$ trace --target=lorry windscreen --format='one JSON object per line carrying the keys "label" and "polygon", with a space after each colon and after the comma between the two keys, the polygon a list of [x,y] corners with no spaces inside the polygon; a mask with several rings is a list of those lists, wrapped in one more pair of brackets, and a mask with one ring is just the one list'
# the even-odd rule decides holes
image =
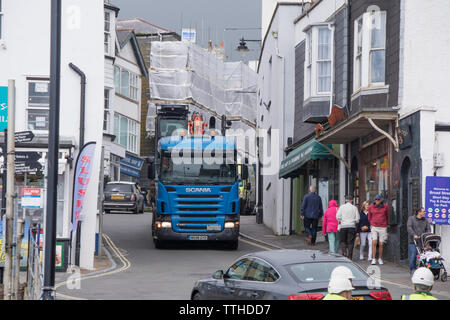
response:
{"label": "lorry windscreen", "polygon": [[159,129],[159,133],[160,137],[165,137],[169,136],[176,135],[177,131],[182,130],[186,130],[186,120],[170,119],[162,119],[160,120]]}
{"label": "lorry windscreen", "polygon": [[216,184],[221,185],[225,185],[234,184],[237,180],[237,172],[235,163],[230,164],[225,161],[222,163],[212,163],[204,158],[196,159],[190,162],[185,163],[177,159],[173,162],[170,152],[164,152],[161,158],[160,175],[160,181],[165,184],[196,185],[212,185]]}

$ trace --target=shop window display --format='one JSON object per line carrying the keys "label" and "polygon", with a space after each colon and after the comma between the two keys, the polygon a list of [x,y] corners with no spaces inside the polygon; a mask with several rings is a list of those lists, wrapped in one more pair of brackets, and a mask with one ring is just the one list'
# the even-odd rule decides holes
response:
{"label": "shop window display", "polygon": [[384,156],[371,162],[366,165],[366,199],[371,202],[377,194],[381,194],[385,200],[388,196],[388,173],[389,165],[388,156]]}

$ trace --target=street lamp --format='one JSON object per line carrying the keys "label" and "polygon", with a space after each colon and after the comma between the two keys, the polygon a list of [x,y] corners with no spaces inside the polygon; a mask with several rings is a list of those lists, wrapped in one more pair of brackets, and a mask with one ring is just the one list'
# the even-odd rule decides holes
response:
{"label": "street lamp", "polygon": [[244,57],[246,53],[250,51],[248,47],[247,46],[247,42],[261,42],[261,40],[254,40],[244,39],[244,37],[243,36],[240,40],[239,46],[237,47],[236,51],[238,51],[242,58]]}

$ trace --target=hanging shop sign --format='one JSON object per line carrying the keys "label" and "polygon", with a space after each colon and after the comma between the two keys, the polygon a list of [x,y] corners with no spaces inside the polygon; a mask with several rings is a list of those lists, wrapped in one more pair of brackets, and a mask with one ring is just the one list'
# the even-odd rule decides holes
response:
{"label": "hanging shop sign", "polygon": [[449,215],[450,205],[450,177],[444,177],[428,176],[426,178],[425,199],[425,203],[426,217],[431,224],[450,225],[450,219]]}
{"label": "hanging shop sign", "polygon": [[144,160],[137,157],[126,154],[125,158],[120,161],[120,169],[121,173],[138,178],[140,177],[140,173]]}
{"label": "hanging shop sign", "polygon": [[87,190],[92,172],[93,168],[92,166],[94,159],[96,144],[95,142],[90,142],[85,144],[78,156],[76,163],[74,179],[73,197],[72,214],[72,225],[73,223],[72,231],[75,232],[77,228],[78,220],[82,221],[81,213],[83,209],[83,204],[86,196]]}

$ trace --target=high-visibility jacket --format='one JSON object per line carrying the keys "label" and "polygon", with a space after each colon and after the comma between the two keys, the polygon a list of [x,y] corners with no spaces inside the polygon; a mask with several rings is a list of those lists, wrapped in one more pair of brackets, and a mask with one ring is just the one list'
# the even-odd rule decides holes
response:
{"label": "high-visibility jacket", "polygon": [[329,293],[321,300],[349,300],[347,299],[346,298],[341,296],[341,295]]}
{"label": "high-visibility jacket", "polygon": [[417,291],[413,294],[409,295],[402,295],[402,300],[438,300],[438,299],[432,296],[431,293],[422,291]]}

